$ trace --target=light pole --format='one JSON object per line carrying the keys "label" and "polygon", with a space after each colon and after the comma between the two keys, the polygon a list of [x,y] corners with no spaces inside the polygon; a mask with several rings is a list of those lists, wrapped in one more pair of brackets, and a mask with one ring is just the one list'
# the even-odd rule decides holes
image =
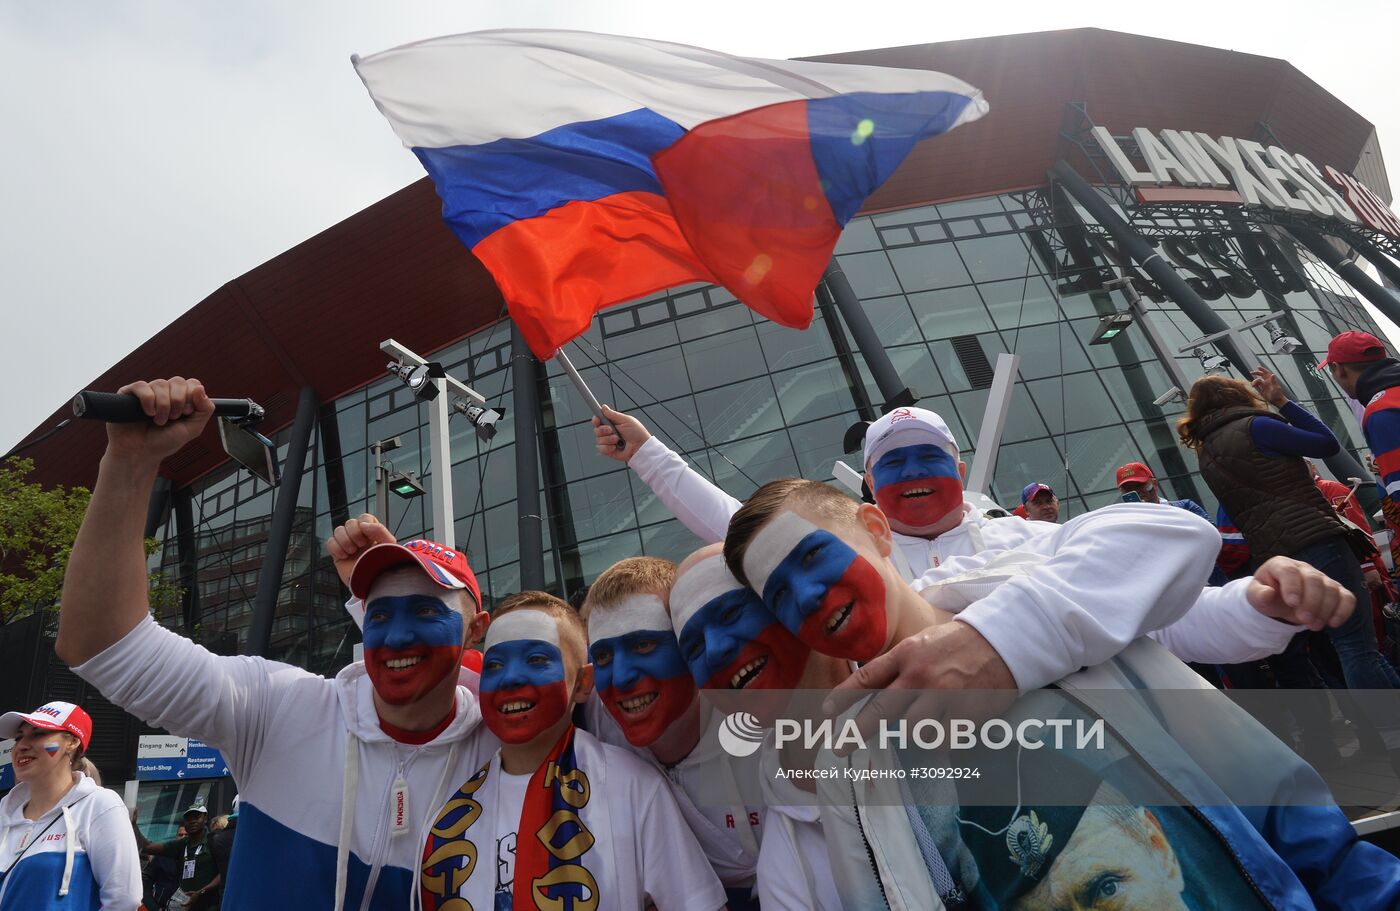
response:
{"label": "light pole", "polygon": [[394,437],[386,440],[377,441],[371,444],[371,449],[374,455],[375,461],[374,475],[375,479],[375,504],[374,513],[384,525],[388,525],[389,521],[388,512],[388,479],[386,470],[384,466],[383,453],[400,448],[402,444],[400,437]]}

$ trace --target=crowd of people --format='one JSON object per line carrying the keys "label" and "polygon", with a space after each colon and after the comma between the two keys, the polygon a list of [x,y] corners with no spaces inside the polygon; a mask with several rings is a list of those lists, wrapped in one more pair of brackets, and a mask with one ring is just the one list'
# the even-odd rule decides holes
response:
{"label": "crowd of people", "polygon": [[[1180,431],[1247,554],[1227,548],[1199,504],[1166,501],[1149,466],[1133,462],[1117,472],[1123,501],[1059,522],[1059,502],[1048,483],[1027,484],[1018,516],[989,517],[964,497],[958,441],[934,411],[898,407],[867,427],[862,457],[871,503],[814,480],[774,479],[740,502],[703,478],[632,416],[609,409],[595,427],[598,453],[626,463],[703,545],[679,563],[636,554],[596,578],[580,605],[534,590],[508,595],[488,614],[466,554],[442,542],[400,541],[371,515],[347,520],[326,543],[364,640],[364,657],[330,679],[263,658],[218,656],[155,623],[148,607],[142,531],[159,464],[202,433],[213,407],[198,380],[179,378],[131,384],[151,423],[112,426],[90,506],[72,551],[60,609],[59,655],[109,699],[151,724],[219,747],[240,789],[232,839],[210,833],[204,806],[189,807],[181,838],[152,844],[81,764],[92,722],[66,702],[0,718],[16,735],[16,787],[0,806],[0,908],[137,908],[140,853],[177,861],[176,908],[464,908],[717,909],[1400,908],[1400,859],[1360,840],[1313,768],[1185,664],[1242,669],[1267,659],[1280,681],[1325,641],[1338,655],[1339,686],[1386,689],[1395,673],[1376,648],[1359,538],[1317,486],[1303,457],[1325,457],[1330,433],[1261,372],[1253,384],[1207,376],[1192,389]],[[1098,754],[1029,746],[987,759],[994,785],[913,773],[939,759],[895,749],[780,741],[774,730],[805,693],[867,735],[896,719],[952,721],[949,693],[982,696],[978,716],[1097,723],[1108,732]],[[1327,359],[1349,394],[1400,364],[1363,346],[1365,360]],[[714,699],[744,697],[753,764],[725,744],[735,722]],[[1365,421],[1368,437],[1400,413],[1378,392]],[[1395,717],[1366,718],[1387,747],[1397,746]],[[1190,693],[1191,712],[1173,711],[1164,694]],[[1373,443],[1384,474],[1400,456]]]}

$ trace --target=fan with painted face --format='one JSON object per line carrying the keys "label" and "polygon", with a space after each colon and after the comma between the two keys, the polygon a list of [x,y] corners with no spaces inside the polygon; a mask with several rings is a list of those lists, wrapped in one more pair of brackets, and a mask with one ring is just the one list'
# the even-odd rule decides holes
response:
{"label": "fan with painted face", "polygon": [[655,593],[639,592],[625,596],[619,603],[593,606],[589,618],[589,652],[595,675],[595,683],[600,700],[633,746],[650,747],[689,711],[696,700],[696,687],[683,659],[664,604]]}
{"label": "fan with painted face", "polygon": [[959,460],[957,445],[945,421],[935,413],[926,409],[909,407],[896,409],[871,424],[867,430],[864,454],[867,484],[895,532],[918,537],[934,537],[959,523],[962,517],[963,490],[962,479],[963,463]]}
{"label": "fan with painted face", "polygon": [[588,688],[580,633],[547,610],[525,606],[493,619],[487,631],[480,686],[482,717],[489,730],[508,746],[544,743],[549,747],[569,724],[571,706]]}

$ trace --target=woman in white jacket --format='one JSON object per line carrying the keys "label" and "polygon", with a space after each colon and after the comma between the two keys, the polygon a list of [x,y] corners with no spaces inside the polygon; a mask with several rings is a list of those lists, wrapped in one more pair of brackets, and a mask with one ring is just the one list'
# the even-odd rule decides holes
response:
{"label": "woman in white jacket", "polygon": [[82,708],[67,702],[49,702],[30,713],[10,712],[0,716],[0,739],[16,737],[11,757],[17,784],[0,802],[0,911],[79,911],[135,911],[141,904],[141,877],[136,843],[122,798],[98,784],[95,768],[84,757],[92,732],[91,718]]}

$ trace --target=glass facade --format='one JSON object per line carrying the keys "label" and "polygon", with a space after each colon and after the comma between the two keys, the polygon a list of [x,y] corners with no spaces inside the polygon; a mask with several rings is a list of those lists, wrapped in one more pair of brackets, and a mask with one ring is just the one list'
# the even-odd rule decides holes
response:
{"label": "glass facade", "polygon": [[[926,406],[945,416],[971,464],[996,357],[1003,351],[1021,355],[1020,373],[989,493],[1010,508],[1027,481],[1048,482],[1062,498],[1062,519],[1116,500],[1114,470],[1139,459],[1154,467],[1167,493],[1216,506],[1191,454],[1177,446],[1174,426],[1182,405],[1152,403],[1172,383],[1136,327],[1105,345],[1087,345],[1102,313],[1126,307],[1120,295],[1100,290],[1117,267],[1111,246],[1091,240],[1078,249],[1036,226],[1034,196],[1010,194],[854,218],[836,249],[842,266],[901,376]],[[845,349],[845,329],[820,309],[810,329],[798,332],[764,321],[719,287],[691,286],[604,311],[570,354],[598,398],[635,415],[704,475],[740,500],[769,479],[795,475],[828,481],[837,458],[858,466],[859,456],[842,453],[842,437],[866,403],[882,400],[861,358]],[[272,655],[329,674],[347,662],[358,633],[341,609],[343,594],[321,543],[344,517],[374,510],[373,441],[398,436],[403,446],[386,455],[396,470],[417,472],[429,490],[438,471],[429,456],[426,409],[397,378],[387,376],[323,405],[304,476],[273,634]],[[539,368],[540,485],[548,588],[568,597],[621,557],[647,553],[678,560],[700,544],[625,466],[596,453],[586,407],[555,362]],[[1247,331],[1246,343],[1355,452],[1363,442],[1335,386],[1311,371],[1332,334],[1352,327],[1378,331],[1344,282],[1289,243],[1269,238],[1273,281],[1238,273],[1224,247],[1169,241],[1162,248],[1229,325],[1284,308],[1283,329],[1304,342],[1292,355],[1274,355],[1266,327]],[[238,652],[244,643],[274,499],[268,487],[227,465],[178,496],[155,560],[180,579],[181,529],[197,557],[184,570],[197,596],[160,618],[223,653]],[[464,418],[452,421],[454,539],[477,571],[488,606],[520,587],[509,325],[501,321],[432,355],[506,413],[493,440],[481,441]],[[1203,333],[1170,301],[1146,288],[1144,302],[1172,350]],[[390,499],[389,527],[402,539],[421,535],[432,515],[428,499]],[[1178,359],[1188,378],[1202,374],[1200,360],[1188,353]],[[189,497],[189,521],[180,522],[180,495]]]}

